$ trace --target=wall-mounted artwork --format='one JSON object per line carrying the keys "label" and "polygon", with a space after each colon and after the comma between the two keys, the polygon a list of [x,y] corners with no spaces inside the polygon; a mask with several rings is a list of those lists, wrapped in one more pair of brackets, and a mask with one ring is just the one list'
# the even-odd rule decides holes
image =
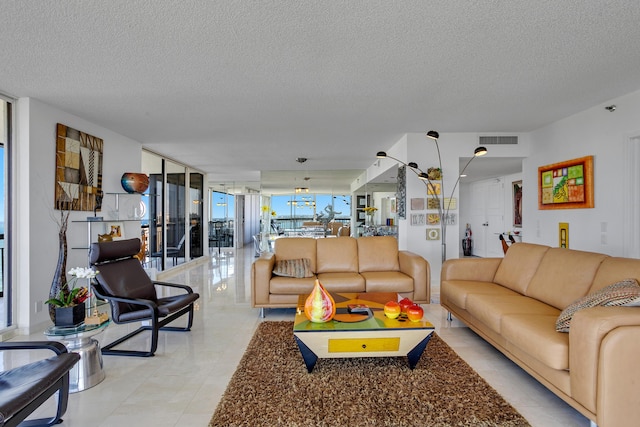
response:
{"label": "wall-mounted artwork", "polygon": [[91,211],[99,210],[100,206],[99,200],[102,196],[102,174],[103,140],[62,124],[57,124],[56,141],[56,160],[55,209],[62,210]]}
{"label": "wall-mounted artwork", "polygon": [[425,208],[425,199],[423,198],[411,198],[411,210],[424,210]]}
{"label": "wall-mounted artwork", "polygon": [[426,239],[429,240],[439,240],[440,238],[440,229],[436,228],[427,228],[426,233]]}
{"label": "wall-mounted artwork", "polygon": [[522,180],[512,182],[512,187],[513,209],[513,223],[514,227],[522,227],[522,195],[523,197],[522,188]]}
{"label": "wall-mounted artwork", "polygon": [[443,214],[443,223],[446,225],[456,225],[457,223],[457,214],[453,213],[446,213],[448,214]]}
{"label": "wall-mounted artwork", "polygon": [[406,219],[406,166],[402,166],[398,168],[397,181],[397,189],[396,193],[397,203],[397,214],[400,219]]}
{"label": "wall-mounted artwork", "polygon": [[567,223],[559,223],[559,247],[562,248],[569,248],[569,224]]}
{"label": "wall-mounted artwork", "polygon": [[438,210],[440,207],[440,200],[441,199],[433,197],[435,198],[428,198],[427,201],[427,209],[430,210]]}
{"label": "wall-mounted artwork", "polygon": [[430,195],[440,195],[441,191],[441,183],[429,182],[427,184],[427,194]]}
{"label": "wall-mounted artwork", "polygon": [[426,221],[425,218],[425,214],[411,214],[410,218],[411,218],[410,224],[413,226],[425,225]]}
{"label": "wall-mounted artwork", "polygon": [[540,167],[538,169],[539,209],[563,209],[594,208],[593,179],[593,155]]}
{"label": "wall-mounted artwork", "polygon": [[456,210],[457,208],[457,198],[444,198],[443,201],[444,206],[444,210]]}
{"label": "wall-mounted artwork", "polygon": [[440,215],[438,214],[433,214],[429,213],[431,214],[427,214],[427,221],[428,225],[436,225],[440,224]]}

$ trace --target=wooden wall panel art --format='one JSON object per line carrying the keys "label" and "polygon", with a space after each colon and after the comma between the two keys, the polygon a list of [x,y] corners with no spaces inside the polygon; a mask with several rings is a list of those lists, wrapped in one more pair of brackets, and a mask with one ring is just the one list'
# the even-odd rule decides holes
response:
{"label": "wooden wall panel art", "polygon": [[103,140],[80,131],[58,123],[56,135],[56,157],[55,210],[91,211],[99,210],[102,193],[102,174]]}

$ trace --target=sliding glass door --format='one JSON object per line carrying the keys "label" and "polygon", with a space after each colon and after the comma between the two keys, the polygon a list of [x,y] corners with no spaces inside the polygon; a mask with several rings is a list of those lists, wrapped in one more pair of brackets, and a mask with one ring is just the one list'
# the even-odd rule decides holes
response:
{"label": "sliding glass door", "polygon": [[161,271],[184,263],[190,259],[201,257],[204,252],[203,226],[202,221],[204,214],[203,194],[204,190],[204,177],[202,173],[190,171],[187,167],[156,154],[142,150],[142,171],[148,175],[150,180],[149,188],[142,198],[146,212],[142,222],[143,236],[147,235],[147,255],[145,259],[146,266]]}

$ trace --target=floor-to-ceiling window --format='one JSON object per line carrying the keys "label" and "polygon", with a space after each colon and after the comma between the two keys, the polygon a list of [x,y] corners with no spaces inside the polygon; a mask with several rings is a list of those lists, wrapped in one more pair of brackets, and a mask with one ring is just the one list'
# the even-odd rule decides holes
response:
{"label": "floor-to-ceiling window", "polygon": [[189,213],[190,235],[191,239],[190,244],[190,258],[193,259],[203,255],[203,220],[204,197],[203,193],[204,189],[204,176],[200,173],[192,173],[189,174],[189,196],[190,200]]}
{"label": "floor-to-ceiling window", "polygon": [[12,116],[11,101],[0,96],[0,331],[12,324],[11,284],[9,271],[10,259],[10,234],[9,197],[10,167],[9,169],[10,158],[9,151],[10,147]]}
{"label": "floor-to-ceiling window", "polygon": [[234,228],[235,200],[234,195],[225,192],[224,188],[218,191],[212,189],[210,199],[211,201],[209,227],[209,248],[225,248],[234,246]]}
{"label": "floor-to-ceiling window", "polygon": [[272,227],[276,232],[295,231],[308,222],[316,222],[321,224],[326,228],[331,223],[337,223],[348,225],[351,218],[351,195],[314,194],[310,193],[304,194],[274,195],[270,197],[270,210],[276,213],[271,220]]}
{"label": "floor-to-ceiling window", "polygon": [[142,219],[143,236],[146,241],[148,258],[146,261],[149,266],[161,270],[164,266],[163,246],[164,238],[163,197],[164,179],[163,166],[163,162],[161,157],[143,150],[142,155],[142,171],[149,176],[150,185],[142,197],[142,202],[145,206],[145,213]]}
{"label": "floor-to-ceiling window", "polygon": [[161,271],[183,263],[188,260],[202,256],[204,244],[202,221],[204,214],[203,192],[204,188],[204,175],[176,162],[167,159],[157,154],[143,150],[142,155],[142,171],[149,176],[150,184],[148,189],[142,197],[145,213],[142,221],[143,233],[146,237],[148,250],[145,262],[149,266]]}
{"label": "floor-to-ceiling window", "polygon": [[186,213],[185,209],[186,191],[186,175],[184,166],[165,159],[165,170],[166,174],[165,195],[166,234],[167,250],[166,254],[169,265],[172,266],[184,263],[185,259],[186,247],[185,242],[188,246],[187,236],[191,229],[187,230],[186,225]]}

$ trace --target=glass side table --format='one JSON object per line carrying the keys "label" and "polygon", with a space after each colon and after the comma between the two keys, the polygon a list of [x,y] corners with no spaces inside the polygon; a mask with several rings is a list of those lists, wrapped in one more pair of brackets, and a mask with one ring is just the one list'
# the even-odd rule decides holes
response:
{"label": "glass side table", "polygon": [[81,358],[70,372],[70,383],[69,392],[73,393],[82,391],[92,387],[104,380],[105,375],[101,350],[98,341],[92,338],[106,329],[110,322],[109,320],[99,325],[85,325],[84,323],[74,327],[61,327],[52,325],[46,329],[44,333],[47,339],[61,341],[70,352],[74,352],[80,354]]}

